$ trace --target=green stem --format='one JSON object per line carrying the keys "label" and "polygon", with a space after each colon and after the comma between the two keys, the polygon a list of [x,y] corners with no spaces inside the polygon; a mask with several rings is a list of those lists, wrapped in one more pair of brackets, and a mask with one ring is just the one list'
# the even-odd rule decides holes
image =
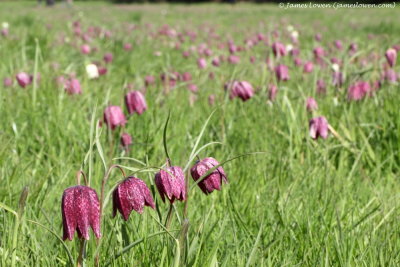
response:
{"label": "green stem", "polygon": [[16,257],[16,253],[18,237],[18,231],[20,222],[19,217],[20,216],[15,216],[16,220],[14,228],[13,236],[12,249],[12,258],[11,267],[14,267],[15,265]]}
{"label": "green stem", "polygon": [[165,226],[167,230],[168,228],[169,230],[169,227],[172,221],[173,205],[171,202],[170,206],[166,220]]}

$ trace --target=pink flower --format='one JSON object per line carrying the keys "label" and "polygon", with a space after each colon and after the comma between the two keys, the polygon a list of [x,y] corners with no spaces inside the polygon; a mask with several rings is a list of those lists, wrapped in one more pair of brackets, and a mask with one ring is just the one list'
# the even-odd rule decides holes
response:
{"label": "pink flower", "polygon": [[197,62],[199,68],[202,69],[206,68],[207,64],[206,59],[204,58],[199,58]]}
{"label": "pink flower", "polygon": [[131,135],[130,135],[127,133],[123,133],[121,136],[120,140],[122,147],[126,148],[130,146],[132,143],[132,139]]}
{"label": "pink flower", "polygon": [[188,84],[188,89],[192,92],[194,93],[198,91],[198,87],[194,84]]}
{"label": "pink flower", "polygon": [[273,54],[277,57],[285,56],[287,53],[285,45],[279,42],[274,42],[272,45]]}
{"label": "pink flower", "polygon": [[336,40],[334,43],[336,48],[339,50],[341,50],[343,47],[343,45],[341,41],[340,40]]}
{"label": "pink flower", "polygon": [[326,85],[324,81],[322,80],[318,80],[317,83],[317,90],[316,88],[317,94],[325,94],[326,92]]}
{"label": "pink flower", "polygon": [[129,114],[135,113],[135,112],[140,115],[146,110],[147,110],[147,104],[145,98],[141,92],[139,91],[132,91],[128,93],[127,93],[125,97],[125,103]]}
{"label": "pink flower", "polygon": [[397,80],[397,75],[394,69],[387,69],[384,74],[385,79],[389,82],[391,83],[395,83]]}
{"label": "pink flower", "polygon": [[76,94],[80,94],[82,93],[81,88],[81,84],[80,86],[79,80],[73,78],[68,80],[65,83],[65,91],[69,94],[71,95]]}
{"label": "pink flower", "polygon": [[125,221],[129,220],[130,213],[134,210],[140,214],[143,212],[144,206],[148,206],[155,209],[155,205],[150,191],[146,184],[141,180],[135,177],[131,176],[120,183],[116,188],[113,193],[113,217],[115,217],[118,209]]}
{"label": "pink flower", "polygon": [[[221,190],[222,182],[228,183],[226,175],[222,167],[220,166],[217,168],[199,182],[198,185],[203,192],[203,193],[207,194],[211,193],[215,190]],[[215,158],[208,157],[197,162],[190,170],[192,178],[197,181],[210,170],[215,167],[219,165],[219,163]]]}
{"label": "pink flower", "polygon": [[325,117],[321,116],[322,117],[317,117],[310,120],[309,123],[309,131],[310,137],[314,139],[318,139],[320,137],[324,139],[326,139],[328,136],[329,131],[328,122]]}
{"label": "pink flower", "polygon": [[29,74],[28,76],[28,74],[24,72],[21,72],[17,74],[16,77],[18,84],[23,88],[27,87],[26,86],[31,84],[32,83],[32,79],[31,78]]}
{"label": "pink flower", "polygon": [[388,64],[391,66],[389,67],[394,67],[396,63],[397,53],[396,49],[390,48],[386,51],[385,56],[386,57]]}
{"label": "pink flower", "polygon": [[118,106],[109,106],[105,109],[104,114],[104,121],[111,130],[113,130],[118,126],[124,126],[126,123],[127,122],[125,116],[122,111],[122,109]]}
{"label": "pink flower", "polygon": [[276,85],[272,84],[270,84],[268,90],[268,97],[270,101],[274,101],[278,92],[278,87]]}
{"label": "pink flower", "polygon": [[151,85],[155,83],[155,77],[153,76],[146,76],[145,79],[145,86],[147,86]]}
{"label": "pink flower", "polygon": [[113,54],[111,53],[106,53],[103,58],[106,64],[107,63],[111,63],[113,60]]}
{"label": "pink flower", "polygon": [[230,55],[228,58],[228,62],[231,64],[238,64],[240,61],[240,57],[236,55]]}
{"label": "pink flower", "polygon": [[4,77],[3,83],[4,87],[8,87],[12,86],[12,79],[10,77],[6,77],[5,79]]}
{"label": "pink flower", "polygon": [[279,64],[275,69],[276,76],[279,82],[280,81],[286,81],[290,79],[289,74],[288,67],[282,64]]}
{"label": "pink flower", "polygon": [[76,230],[79,236],[77,237],[89,240],[89,227],[91,227],[97,239],[101,237],[100,228],[100,206],[98,197],[96,191],[89,187],[78,185],[66,189],[63,194],[61,208],[62,212],[63,230],[63,240],[67,239],[72,240]]}
{"label": "pink flower", "polygon": [[318,105],[315,99],[311,97],[308,97],[306,103],[306,107],[307,111],[311,112],[318,109]]}
{"label": "pink flower", "polygon": [[216,67],[220,66],[220,59],[218,57],[214,57],[212,60],[212,65]]}
{"label": "pink flower", "polygon": [[321,47],[316,47],[315,49],[314,47],[313,54],[314,52],[314,57],[317,59],[321,59],[325,54],[324,49]]}
{"label": "pink flower", "polygon": [[304,68],[303,69],[305,73],[309,73],[313,71],[313,63],[310,61],[309,61],[304,64]]}
{"label": "pink flower", "polygon": [[367,82],[361,81],[359,82],[358,82],[348,88],[348,99],[351,100],[355,100],[355,101],[363,99],[371,90],[370,84]]}
{"label": "pink flower", "polygon": [[86,55],[89,54],[90,54],[91,50],[90,46],[87,44],[83,44],[80,49],[81,49],[81,53]]}
{"label": "pink flower", "polygon": [[237,82],[239,81],[234,81],[231,85],[230,91],[231,90],[230,94],[230,98],[232,99],[236,97],[239,97],[244,102],[251,98],[254,94],[253,88],[251,84],[249,82],[245,81]]}
{"label": "pink flower", "polygon": [[126,43],[123,45],[123,49],[126,51],[128,51],[132,50],[132,44],[128,43]]}
{"label": "pink flower", "polygon": [[172,204],[175,200],[186,201],[186,192],[185,177],[183,172],[181,168],[177,166],[173,166],[166,169],[167,170],[162,170],[155,175],[155,184],[164,203],[166,197]]}
{"label": "pink flower", "polygon": [[182,80],[185,82],[191,81],[192,79],[192,77],[190,73],[188,72],[184,72],[182,75]]}

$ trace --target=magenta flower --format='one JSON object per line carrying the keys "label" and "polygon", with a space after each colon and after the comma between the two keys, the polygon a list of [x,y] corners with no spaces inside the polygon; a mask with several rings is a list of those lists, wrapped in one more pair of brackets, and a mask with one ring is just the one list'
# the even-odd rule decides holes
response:
{"label": "magenta flower", "polygon": [[127,178],[119,184],[116,188],[113,193],[113,217],[115,217],[118,209],[125,221],[129,220],[130,213],[134,210],[140,214],[143,213],[144,206],[148,206],[155,209],[155,205],[149,189],[145,183],[141,180],[132,176]]}
{"label": "magenta flower", "polygon": [[4,77],[3,83],[4,87],[8,87],[12,86],[12,79],[10,77],[6,77],[5,79]]}
{"label": "magenta flower", "polygon": [[106,53],[103,58],[106,64],[107,63],[111,63],[113,60],[113,54],[111,53]]}
{"label": "magenta flower", "polygon": [[[215,190],[220,190],[222,182],[228,183],[226,175],[222,167],[220,166],[217,168],[207,176],[201,180],[198,184],[201,190],[206,194],[212,193]],[[218,161],[211,157],[209,157],[204,159],[197,162],[191,169],[191,175],[195,182],[198,180],[210,170],[214,167],[219,165]]]}
{"label": "magenta flower", "polygon": [[149,76],[151,75],[145,77],[145,86],[147,86],[151,85],[155,83],[155,77],[153,76]]}
{"label": "magenta flower", "polygon": [[61,206],[63,223],[63,240],[67,239],[72,240],[76,230],[79,238],[83,238],[89,241],[89,227],[91,227],[97,239],[101,237],[100,228],[100,206],[98,197],[96,191],[90,187],[78,185],[78,186],[69,187],[63,193]]}
{"label": "magenta flower", "polygon": [[305,73],[309,73],[313,71],[313,63],[310,61],[309,61],[305,63],[304,66],[303,70]]}
{"label": "magenta flower", "polygon": [[289,80],[289,74],[288,67],[282,64],[279,64],[275,69],[276,76],[279,82],[280,81],[285,81]]}
{"label": "magenta flower", "polygon": [[334,43],[335,47],[339,50],[341,50],[343,47],[342,41],[338,40],[337,39]]}
{"label": "magenta flower", "polygon": [[371,88],[369,83],[367,82],[362,81],[358,82],[348,88],[348,99],[351,100],[355,100],[355,101],[363,99],[367,94],[367,93],[371,91]]}
{"label": "magenta flower", "polygon": [[351,43],[349,47],[349,51],[350,55],[351,55],[355,54],[358,50],[358,45],[355,43]]}
{"label": "magenta flower", "polygon": [[21,72],[17,74],[16,77],[18,84],[23,88],[24,88],[28,85],[32,83],[32,79],[31,78],[29,74],[28,76],[28,74],[24,72]]}
{"label": "magenta flower", "polygon": [[311,97],[309,97],[308,99],[307,97],[306,103],[306,107],[307,111],[311,112],[318,109],[318,105],[315,99]]}
{"label": "magenta flower", "polygon": [[176,200],[182,201],[186,201],[186,194],[185,177],[181,168],[177,166],[173,166],[166,169],[167,170],[162,170],[155,175],[155,184],[164,203],[166,197],[172,204]]}
{"label": "magenta flower", "polygon": [[297,57],[294,59],[294,64],[297,66],[302,66],[302,62],[301,58]]}
{"label": "magenta flower", "polygon": [[140,115],[146,110],[147,110],[147,106],[145,98],[141,92],[139,91],[132,91],[128,93],[127,93],[125,97],[125,103],[129,114],[135,113],[135,112]]}
{"label": "magenta flower", "polygon": [[316,47],[315,49],[314,47],[313,54],[314,52],[314,57],[317,59],[321,59],[324,55],[325,53],[323,48],[321,47]]}
{"label": "magenta flower", "polygon": [[344,81],[344,77],[342,73],[343,72],[338,71],[334,71],[332,77],[332,84],[335,86],[340,87],[342,86]]}
{"label": "magenta flower", "polygon": [[206,68],[207,64],[206,59],[204,58],[199,58],[197,62],[199,68],[202,69]]}
{"label": "magenta flower", "polygon": [[309,131],[310,137],[314,139],[318,139],[320,137],[324,139],[326,139],[328,136],[329,131],[328,122],[325,117],[321,116],[322,117],[317,117],[310,120],[309,123]]}
{"label": "magenta flower", "polygon": [[85,54],[86,55],[90,53],[91,51],[91,49],[89,45],[87,44],[83,44],[80,49],[82,54]]}
{"label": "magenta flower", "polygon": [[131,135],[130,135],[127,133],[123,133],[121,136],[120,140],[122,147],[127,148],[132,144],[132,139]]}
{"label": "magenta flower", "polygon": [[317,94],[325,94],[326,92],[326,85],[324,81],[325,80],[321,80],[321,79],[317,81],[317,88],[316,90]]}
{"label": "magenta flower", "polygon": [[190,73],[188,72],[184,72],[181,77],[184,82],[187,82],[192,80],[192,77]]}
{"label": "magenta flower", "polygon": [[240,61],[240,57],[236,55],[230,55],[228,58],[228,62],[231,64],[238,64]]}
{"label": "magenta flower", "polygon": [[126,43],[123,45],[123,49],[126,51],[128,51],[132,50],[132,44],[128,43]]}
{"label": "magenta flower", "polygon": [[318,32],[315,36],[315,40],[319,42],[321,41],[322,37],[323,36],[319,33]]}
{"label": "magenta flower", "polygon": [[117,106],[109,106],[105,109],[104,114],[104,121],[111,130],[113,130],[118,126],[124,126],[126,123],[127,122],[125,116],[122,111],[121,107]]}
{"label": "magenta flower", "polygon": [[211,95],[209,95],[208,100],[210,106],[213,106],[215,103],[215,95],[213,94]]}
{"label": "magenta flower", "polygon": [[270,84],[268,90],[268,97],[270,101],[274,101],[278,92],[278,87],[276,85],[272,84]]}
{"label": "magenta flower", "polygon": [[384,74],[385,79],[389,82],[391,83],[395,83],[397,80],[397,75],[394,69],[387,69]]}
{"label": "magenta flower", "polygon": [[212,60],[212,65],[216,67],[220,66],[220,61],[219,57],[214,57]]}
{"label": "magenta flower", "polygon": [[385,56],[386,57],[388,64],[391,66],[389,67],[394,67],[396,62],[397,55],[397,51],[394,49],[392,48],[390,48],[386,51]]}
{"label": "magenta flower", "polygon": [[71,95],[76,94],[80,94],[82,93],[81,88],[81,84],[80,86],[79,80],[75,79],[70,79],[65,82],[65,91],[69,94]]}
{"label": "magenta flower", "polygon": [[198,89],[197,85],[193,84],[188,84],[187,88],[189,88],[187,89],[194,93],[195,93],[199,90]]}
{"label": "magenta flower", "polygon": [[277,57],[284,56],[287,54],[287,53],[285,45],[279,42],[274,42],[272,45],[273,54]]}
{"label": "magenta flower", "polygon": [[251,98],[254,94],[253,88],[251,84],[249,82],[245,81],[237,82],[239,81],[235,81],[231,84],[231,88],[230,97],[232,99],[236,97],[239,97],[244,102]]}

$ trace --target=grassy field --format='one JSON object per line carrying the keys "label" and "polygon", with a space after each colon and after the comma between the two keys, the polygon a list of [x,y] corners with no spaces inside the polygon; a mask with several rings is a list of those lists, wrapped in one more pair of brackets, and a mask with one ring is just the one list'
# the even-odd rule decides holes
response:
{"label": "grassy field", "polygon": [[[156,210],[146,207],[141,215],[133,212],[126,223],[119,214],[113,219],[111,192],[122,178],[117,170],[113,171],[105,188],[106,197],[100,247],[92,233],[86,245],[85,264],[94,267],[96,250],[100,251],[99,266],[126,266],[400,266],[399,210],[400,190],[400,96],[398,83],[383,81],[380,89],[359,101],[348,101],[347,88],[357,81],[375,82],[380,79],[387,49],[400,42],[398,18],[399,9],[283,9],[267,5],[114,5],[103,3],[76,3],[73,8],[59,5],[54,8],[37,7],[34,2],[1,2],[0,21],[9,23],[8,37],[0,36],[0,78],[12,77],[12,86],[0,86],[0,266],[75,266],[81,241],[76,237],[73,241],[62,241],[61,197],[65,188],[76,185],[75,173],[81,169],[87,174],[90,185],[99,194],[105,170],[113,164],[121,165],[149,186],[157,206]],[[162,202],[153,181],[157,169],[144,167],[163,167],[166,161],[163,133],[169,111],[170,117],[165,139],[172,163],[183,168],[194,164],[193,152],[206,145],[198,154],[199,158],[214,157],[221,163],[246,153],[263,152],[240,157],[222,165],[230,182],[206,196],[195,184],[189,173],[185,173],[189,183],[186,215],[184,211],[185,203],[176,201],[168,234],[164,226],[170,204]],[[124,96],[130,89],[143,90],[146,75],[155,76],[156,84],[147,87],[145,93],[148,109],[141,115],[130,115],[125,127],[110,131],[106,126],[96,127],[107,105],[120,105],[125,112]],[[291,44],[289,24],[298,32],[300,59],[314,61],[313,49],[319,45],[326,50],[324,68],[315,63],[312,73],[304,73],[302,66],[296,67],[290,55],[275,59],[271,47],[273,41]],[[211,66],[213,56],[230,55],[226,43],[231,40],[238,46],[246,46],[245,40],[260,33],[267,39],[252,47],[236,53],[240,58],[240,64],[221,63],[220,67]],[[256,92],[250,100],[230,99],[223,85],[230,80],[249,81]],[[159,75],[173,71],[190,73],[199,92],[188,91],[186,82],[178,81],[175,88],[164,88]],[[313,140],[309,135],[309,119],[324,115],[335,132],[326,139]],[[82,94],[69,96],[55,79],[72,74],[81,82]],[[266,58],[289,66],[290,81],[278,82],[266,64]],[[346,79],[340,89],[332,86],[331,57],[339,58]],[[22,70],[30,74],[40,73],[40,81],[21,89],[14,77]],[[95,79],[88,79],[84,66],[95,61],[107,67],[107,74]],[[91,40],[84,41],[73,33],[73,21],[80,21],[82,32],[90,32],[89,27],[101,27],[101,34],[89,34]],[[197,36],[193,41],[186,35],[179,49],[175,48],[180,39],[173,33],[168,36],[159,34],[163,24],[178,33],[194,32]],[[205,69],[199,69],[197,51],[203,42],[212,50]],[[134,139],[128,152],[118,144],[121,132],[128,132]],[[320,107],[312,114],[306,110],[306,97],[314,97]],[[323,79],[327,86],[325,95],[316,95],[316,82]],[[279,86],[275,101],[268,100],[269,84]],[[85,56],[79,50],[84,42],[98,49]],[[105,52],[112,52],[114,59],[110,64],[102,63]],[[348,47],[353,42],[359,46],[356,54],[349,56]],[[20,196],[25,187],[29,188],[24,210]],[[192,46],[196,49],[187,59],[181,55]],[[343,49],[335,49],[334,40],[342,40]],[[215,94],[215,105],[209,105],[208,97]],[[123,50],[124,43],[132,44],[132,51]],[[313,38],[316,33],[323,35],[320,43]],[[105,31],[111,33],[110,37],[103,36]]]}

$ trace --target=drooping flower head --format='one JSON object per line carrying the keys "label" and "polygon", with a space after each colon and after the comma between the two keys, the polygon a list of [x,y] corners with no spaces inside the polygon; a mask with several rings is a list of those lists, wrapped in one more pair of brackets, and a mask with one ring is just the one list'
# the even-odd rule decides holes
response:
{"label": "drooping flower head", "polygon": [[121,107],[117,106],[109,106],[105,109],[104,114],[104,121],[111,130],[113,130],[118,126],[124,126],[126,123],[127,122],[125,116],[122,111]]}
{"label": "drooping flower head", "polygon": [[230,89],[230,98],[232,99],[236,97],[239,97],[242,101],[246,101],[251,98],[254,94],[253,88],[251,84],[249,82],[245,81],[235,81],[229,86],[232,87],[227,89]]}
{"label": "drooping flower head", "polygon": [[280,64],[275,68],[275,73],[278,81],[286,81],[290,79],[289,74],[288,67],[286,65]]}
{"label": "drooping flower head", "polygon": [[140,214],[143,212],[144,206],[148,206],[154,209],[155,205],[149,189],[145,183],[141,180],[132,176],[127,178],[119,184],[116,188],[113,193],[113,217],[115,217],[118,210],[126,222],[129,219],[130,213],[134,210]]}
{"label": "drooping flower head", "polygon": [[141,92],[139,91],[132,91],[128,93],[127,93],[125,97],[125,103],[129,114],[135,113],[135,112],[140,115],[146,110],[147,110],[147,104],[145,98]]}
{"label": "drooping flower head", "polygon": [[394,67],[396,62],[397,55],[397,51],[393,48],[390,48],[386,51],[385,56],[386,57],[388,64],[391,66],[389,67]]}
{"label": "drooping flower head", "polygon": [[308,97],[306,101],[306,107],[307,111],[311,112],[318,109],[318,105],[315,99],[311,97]]}
{"label": "drooping flower head", "polygon": [[122,147],[127,148],[132,144],[132,139],[131,135],[127,133],[123,133],[121,136],[120,140]]}
{"label": "drooping flower head", "polygon": [[161,197],[164,202],[166,197],[172,204],[176,200],[182,201],[186,201],[186,194],[185,177],[183,172],[181,168],[177,166],[173,166],[166,169],[167,170],[162,170],[155,175],[155,183]]}
{"label": "drooping flower head", "polygon": [[[199,182],[198,184],[200,188],[205,194],[209,194],[215,190],[220,190],[221,188],[222,182],[228,183],[226,175],[222,167],[220,166]],[[191,175],[195,182],[199,179],[214,167],[219,165],[219,163],[215,158],[209,157],[204,159],[197,162],[191,169]]]}
{"label": "drooping flower head", "polygon": [[270,101],[274,101],[278,92],[278,87],[276,85],[272,84],[270,84],[268,90],[268,97]]}
{"label": "drooping flower head", "polygon": [[368,82],[360,81],[352,85],[348,88],[348,99],[351,100],[355,100],[355,101],[363,99],[371,90],[370,84]]}
{"label": "drooping flower head", "polygon": [[325,117],[322,116],[311,119],[309,122],[309,131],[310,137],[314,139],[318,139],[320,137],[324,139],[326,139],[328,136],[329,131],[328,122]]}
{"label": "drooping flower head", "polygon": [[72,240],[74,236],[76,230],[79,238],[89,240],[89,227],[91,227],[97,239],[101,237],[100,228],[100,206],[98,197],[96,191],[90,187],[78,185],[78,186],[69,187],[63,193],[61,206],[63,222],[63,240],[67,239]]}
{"label": "drooping flower head", "polygon": [[32,83],[32,79],[31,78],[29,74],[28,76],[28,74],[24,72],[21,72],[17,74],[16,77],[18,84],[23,88],[24,88],[30,84]]}
{"label": "drooping flower head", "polygon": [[82,93],[81,86],[79,82],[79,80],[72,78],[68,80],[64,82],[66,83],[65,84],[64,87],[66,92],[71,95],[76,94],[80,94]]}

